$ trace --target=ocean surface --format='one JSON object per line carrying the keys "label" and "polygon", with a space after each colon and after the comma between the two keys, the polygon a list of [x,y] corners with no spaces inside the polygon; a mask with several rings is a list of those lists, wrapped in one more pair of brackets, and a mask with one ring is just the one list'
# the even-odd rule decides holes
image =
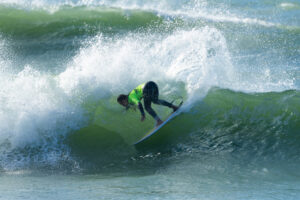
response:
{"label": "ocean surface", "polygon": [[[62,199],[66,200],[93,199],[131,199],[246,200],[300,200],[300,0],[292,0],[109,0],[0,0],[0,200]],[[149,80],[156,81],[160,90],[160,98],[177,103],[183,98],[184,104],[179,115],[146,145],[136,147],[132,145],[154,126],[154,121],[148,114],[144,123],[140,122],[140,112],[132,110],[125,111],[115,100],[120,93],[128,93],[138,85]],[[170,108],[154,105],[154,108],[163,119],[170,113]]]}

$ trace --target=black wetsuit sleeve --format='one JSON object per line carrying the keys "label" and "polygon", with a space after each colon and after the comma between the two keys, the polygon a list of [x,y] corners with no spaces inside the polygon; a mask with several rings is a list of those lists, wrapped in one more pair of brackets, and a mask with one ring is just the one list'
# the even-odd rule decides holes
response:
{"label": "black wetsuit sleeve", "polygon": [[139,101],[138,106],[138,107],[140,111],[142,116],[145,116],[145,112],[144,111],[143,106]]}

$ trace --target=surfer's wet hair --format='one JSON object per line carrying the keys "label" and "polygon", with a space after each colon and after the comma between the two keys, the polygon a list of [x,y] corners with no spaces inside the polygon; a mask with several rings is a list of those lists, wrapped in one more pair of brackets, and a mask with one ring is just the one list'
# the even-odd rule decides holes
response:
{"label": "surfer's wet hair", "polygon": [[126,100],[127,98],[128,100],[128,95],[120,94],[117,99],[118,103],[122,105],[122,101]]}

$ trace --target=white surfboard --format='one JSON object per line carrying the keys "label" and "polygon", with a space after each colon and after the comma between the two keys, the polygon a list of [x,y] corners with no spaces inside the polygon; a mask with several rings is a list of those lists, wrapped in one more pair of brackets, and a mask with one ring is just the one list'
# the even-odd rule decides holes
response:
{"label": "white surfboard", "polygon": [[180,108],[183,103],[183,101],[178,105],[178,109],[174,112],[172,112],[162,124],[154,128],[145,134],[145,136],[140,139],[140,140],[133,144],[136,145],[144,141],[150,137],[154,134],[161,128],[166,124],[172,119],[177,116],[180,112],[179,113]]}

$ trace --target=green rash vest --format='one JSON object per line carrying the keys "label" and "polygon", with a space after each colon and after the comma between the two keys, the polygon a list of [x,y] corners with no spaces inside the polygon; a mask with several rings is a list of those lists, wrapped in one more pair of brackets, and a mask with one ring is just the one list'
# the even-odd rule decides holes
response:
{"label": "green rash vest", "polygon": [[128,99],[128,103],[136,105],[138,105],[138,104],[141,100],[143,97],[143,89],[145,85],[145,83],[141,84],[134,89],[129,93]]}

